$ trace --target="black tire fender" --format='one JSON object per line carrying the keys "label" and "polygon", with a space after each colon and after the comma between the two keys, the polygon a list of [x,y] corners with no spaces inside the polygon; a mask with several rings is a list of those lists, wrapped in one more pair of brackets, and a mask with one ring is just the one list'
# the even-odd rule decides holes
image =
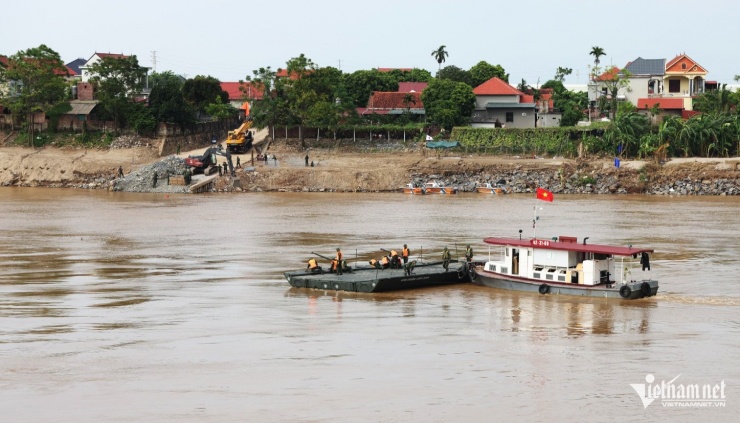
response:
{"label": "black tire fender", "polygon": [[550,292],[550,286],[544,283],[539,286],[538,290],[540,294],[544,295]]}
{"label": "black tire fender", "polygon": [[624,285],[620,288],[619,293],[622,298],[628,298],[631,296],[632,292],[631,288],[627,285]]}
{"label": "black tire fender", "polygon": [[641,284],[640,291],[644,297],[648,297],[651,296],[652,292],[652,289],[649,283],[648,282],[644,282]]}

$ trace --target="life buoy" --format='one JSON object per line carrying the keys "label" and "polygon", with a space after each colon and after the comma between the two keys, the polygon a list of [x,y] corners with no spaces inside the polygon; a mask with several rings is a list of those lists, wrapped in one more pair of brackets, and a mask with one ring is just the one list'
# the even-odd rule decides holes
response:
{"label": "life buoy", "polygon": [[539,293],[543,295],[549,293],[550,289],[550,286],[546,284],[541,284],[538,289]]}
{"label": "life buoy", "polygon": [[620,289],[619,292],[621,297],[624,298],[628,298],[631,296],[632,292],[631,288],[627,285],[623,285]]}
{"label": "life buoy", "polygon": [[652,292],[652,289],[649,283],[647,282],[643,282],[641,285],[640,290],[644,297],[648,297],[651,296]]}

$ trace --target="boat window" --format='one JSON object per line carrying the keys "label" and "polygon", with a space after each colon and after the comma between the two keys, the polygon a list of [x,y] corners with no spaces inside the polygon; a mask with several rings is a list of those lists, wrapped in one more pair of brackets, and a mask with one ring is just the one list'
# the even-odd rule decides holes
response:
{"label": "boat window", "polygon": [[565,276],[563,275],[559,275],[558,277],[558,281],[565,282]]}
{"label": "boat window", "polygon": [[541,278],[541,273],[537,272],[535,272],[534,274],[533,272],[533,277],[536,278]]}
{"label": "boat window", "polygon": [[501,273],[508,273],[508,269],[507,267],[503,267],[502,265],[501,269]]}
{"label": "boat window", "polygon": [[565,269],[561,269],[559,273],[564,275],[566,272],[566,270]]}
{"label": "boat window", "polygon": [[549,280],[553,280],[553,275],[551,274],[546,274],[546,279]]}
{"label": "boat window", "polygon": [[549,273],[555,272],[556,269],[554,268],[548,268],[547,271]]}
{"label": "boat window", "polygon": [[542,266],[536,266],[535,265],[534,270],[540,272],[538,271],[542,271],[544,267]]}

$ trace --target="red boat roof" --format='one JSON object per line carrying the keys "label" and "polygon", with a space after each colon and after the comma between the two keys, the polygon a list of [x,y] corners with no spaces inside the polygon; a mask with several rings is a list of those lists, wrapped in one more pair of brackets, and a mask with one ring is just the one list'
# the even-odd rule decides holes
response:
{"label": "red boat roof", "polygon": [[589,253],[623,256],[628,256],[644,252],[651,253],[655,251],[653,249],[619,246],[614,246],[594,244],[585,244],[581,243],[553,241],[548,239],[525,239],[489,237],[484,239],[484,242],[494,245],[509,246],[528,248],[571,251]]}

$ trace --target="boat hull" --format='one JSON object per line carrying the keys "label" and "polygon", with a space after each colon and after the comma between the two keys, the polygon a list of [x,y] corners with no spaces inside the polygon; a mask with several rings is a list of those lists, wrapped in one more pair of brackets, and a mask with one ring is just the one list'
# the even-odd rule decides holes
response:
{"label": "boat hull", "polygon": [[476,188],[477,193],[491,194],[494,195],[500,195],[504,194],[504,192],[502,188],[493,188],[480,187]]}
{"label": "boat hull", "polygon": [[378,269],[367,267],[353,269],[350,273],[345,272],[341,275],[334,273],[311,273],[304,271],[285,272],[284,274],[291,287],[356,292],[382,292],[470,282],[467,265],[463,263],[451,262],[447,272],[443,267],[441,261],[416,265],[410,275],[406,275],[404,269]]}
{"label": "boat hull", "polygon": [[422,195],[424,194],[424,189],[422,188],[403,188],[403,193],[407,194]]}
{"label": "boat hull", "polygon": [[451,194],[456,194],[457,190],[453,188],[448,188],[446,187],[442,188],[425,188],[426,194],[440,194],[444,195]]}
{"label": "boat hull", "polygon": [[637,299],[656,295],[658,291],[658,281],[650,280],[632,281],[624,285],[615,283],[610,287],[604,284],[590,286],[513,277],[476,268],[476,272],[473,278],[473,283],[489,287],[508,290],[539,293],[544,295],[549,294],[624,299]]}

